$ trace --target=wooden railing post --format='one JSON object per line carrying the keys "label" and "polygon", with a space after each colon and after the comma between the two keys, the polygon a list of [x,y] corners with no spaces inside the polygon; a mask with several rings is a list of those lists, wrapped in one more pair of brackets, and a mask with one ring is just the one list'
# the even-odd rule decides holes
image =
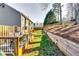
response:
{"label": "wooden railing post", "polygon": [[19,48],[19,39],[18,37],[16,43],[17,41],[16,45],[17,44],[16,48],[17,54],[18,57],[19,53],[18,55],[19,51],[18,52]]}
{"label": "wooden railing post", "polygon": [[22,56],[22,47],[20,47],[20,37],[18,37],[18,42],[17,40],[18,49],[17,47],[18,51],[18,56]]}

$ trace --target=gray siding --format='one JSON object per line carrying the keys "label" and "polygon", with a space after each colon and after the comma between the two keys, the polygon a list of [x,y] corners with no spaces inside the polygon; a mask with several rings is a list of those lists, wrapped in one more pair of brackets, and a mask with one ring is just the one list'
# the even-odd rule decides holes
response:
{"label": "gray siding", "polygon": [[20,13],[10,7],[6,5],[5,4],[5,8],[2,8],[0,5],[0,25],[12,25],[10,26],[16,25],[20,26],[21,24],[21,20]]}

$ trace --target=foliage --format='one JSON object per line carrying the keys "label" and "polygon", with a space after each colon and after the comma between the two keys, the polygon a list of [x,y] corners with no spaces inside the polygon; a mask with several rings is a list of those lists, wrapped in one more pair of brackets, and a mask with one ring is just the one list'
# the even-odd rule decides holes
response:
{"label": "foliage", "polygon": [[5,54],[0,48],[0,56],[5,56]]}
{"label": "foliage", "polygon": [[60,3],[55,3],[51,6],[53,6],[53,10],[54,12],[59,14],[60,12]]}
{"label": "foliage", "polygon": [[44,25],[52,24],[56,23],[56,17],[53,11],[51,9],[47,14],[44,21]]}
{"label": "foliage", "polygon": [[45,56],[53,56],[51,55],[55,56],[59,55],[63,55],[56,45],[50,40],[46,34],[45,33],[42,37],[42,39],[40,43],[41,43],[40,48],[40,53],[38,54]]}

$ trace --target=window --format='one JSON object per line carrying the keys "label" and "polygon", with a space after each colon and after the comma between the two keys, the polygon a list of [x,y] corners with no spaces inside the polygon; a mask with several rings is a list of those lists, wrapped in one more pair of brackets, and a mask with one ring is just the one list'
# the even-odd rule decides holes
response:
{"label": "window", "polygon": [[3,3],[2,8],[5,8],[5,5]]}

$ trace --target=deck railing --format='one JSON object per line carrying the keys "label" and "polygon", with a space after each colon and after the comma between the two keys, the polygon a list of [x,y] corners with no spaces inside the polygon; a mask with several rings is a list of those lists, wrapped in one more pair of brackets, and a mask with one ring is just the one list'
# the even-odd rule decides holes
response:
{"label": "deck railing", "polygon": [[[4,52],[4,54],[6,54],[6,55],[15,55],[18,56],[20,54],[22,55],[23,53],[20,52],[20,48],[22,50],[22,52],[24,52],[25,49],[25,46],[28,40],[28,37],[27,37],[29,31],[27,31],[27,35],[25,31],[21,31],[24,32],[24,34],[22,33],[23,36],[22,36],[22,38],[21,37],[19,37],[20,35],[19,34],[22,34],[16,31],[20,31],[20,27],[17,27],[17,28],[15,26],[5,26],[5,25],[0,25],[0,48]],[[19,29],[18,29],[19,28]],[[25,36],[24,36],[25,35]],[[22,49],[21,48],[22,48]]]}
{"label": "deck railing", "polygon": [[18,37],[0,37],[0,49],[7,55],[18,55]]}

